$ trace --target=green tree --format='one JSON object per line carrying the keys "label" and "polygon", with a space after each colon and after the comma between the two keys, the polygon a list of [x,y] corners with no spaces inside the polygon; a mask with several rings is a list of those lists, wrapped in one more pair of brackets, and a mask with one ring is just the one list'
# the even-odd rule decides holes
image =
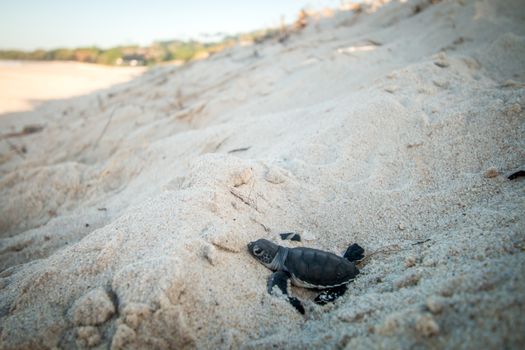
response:
{"label": "green tree", "polygon": [[115,62],[124,55],[120,48],[113,48],[111,49],[102,51],[98,56],[96,60],[96,63],[109,65],[113,65],[117,63]]}

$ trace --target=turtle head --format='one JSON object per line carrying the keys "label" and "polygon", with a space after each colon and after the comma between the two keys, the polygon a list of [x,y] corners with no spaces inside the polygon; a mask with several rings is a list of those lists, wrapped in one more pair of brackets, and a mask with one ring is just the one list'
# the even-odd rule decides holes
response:
{"label": "turtle head", "polygon": [[258,240],[253,242],[248,243],[248,249],[251,255],[264,265],[269,268],[271,268],[271,265],[278,252],[279,246],[267,240],[263,239]]}

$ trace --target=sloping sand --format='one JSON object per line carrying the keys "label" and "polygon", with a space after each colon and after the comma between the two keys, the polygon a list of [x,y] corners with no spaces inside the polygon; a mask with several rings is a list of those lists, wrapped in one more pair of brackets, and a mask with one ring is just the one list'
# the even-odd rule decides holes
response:
{"label": "sloping sand", "polygon": [[[366,5],[362,12],[343,12],[311,24],[281,44],[275,40],[227,51],[183,67],[160,67],[124,85],[86,96],[47,104],[25,118],[41,121],[42,131],[9,138],[1,144],[0,193],[0,348],[207,348],[211,349],[328,348],[447,348],[488,349],[525,347],[525,202],[523,177],[508,181],[507,176],[524,167],[525,13],[522,1],[414,1]],[[303,245],[341,253],[351,242],[358,242],[371,254],[349,291],[334,304],[320,307],[311,302],[316,293],[295,287],[292,292],[304,301],[307,311],[302,317],[286,301],[266,294],[266,280],[271,272],[248,255],[245,244],[260,237],[291,245]],[[278,232],[295,231],[308,239],[299,244],[279,241]],[[20,118],[2,118],[2,130],[21,131]]]}

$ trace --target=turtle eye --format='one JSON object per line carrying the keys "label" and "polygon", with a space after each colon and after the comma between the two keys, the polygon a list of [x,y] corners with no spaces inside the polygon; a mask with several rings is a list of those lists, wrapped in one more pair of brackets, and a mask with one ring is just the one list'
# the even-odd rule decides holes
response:
{"label": "turtle eye", "polygon": [[258,256],[260,256],[262,254],[263,250],[257,246],[255,246],[253,250],[253,253]]}

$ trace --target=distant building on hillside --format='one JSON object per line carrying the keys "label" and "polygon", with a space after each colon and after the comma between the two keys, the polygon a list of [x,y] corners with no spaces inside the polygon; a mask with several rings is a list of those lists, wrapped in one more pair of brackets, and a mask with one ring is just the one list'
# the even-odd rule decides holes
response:
{"label": "distant building on hillside", "polygon": [[117,65],[140,66],[145,65],[146,63],[145,55],[141,54],[126,54],[128,55],[123,55],[122,57],[117,59],[116,62]]}

